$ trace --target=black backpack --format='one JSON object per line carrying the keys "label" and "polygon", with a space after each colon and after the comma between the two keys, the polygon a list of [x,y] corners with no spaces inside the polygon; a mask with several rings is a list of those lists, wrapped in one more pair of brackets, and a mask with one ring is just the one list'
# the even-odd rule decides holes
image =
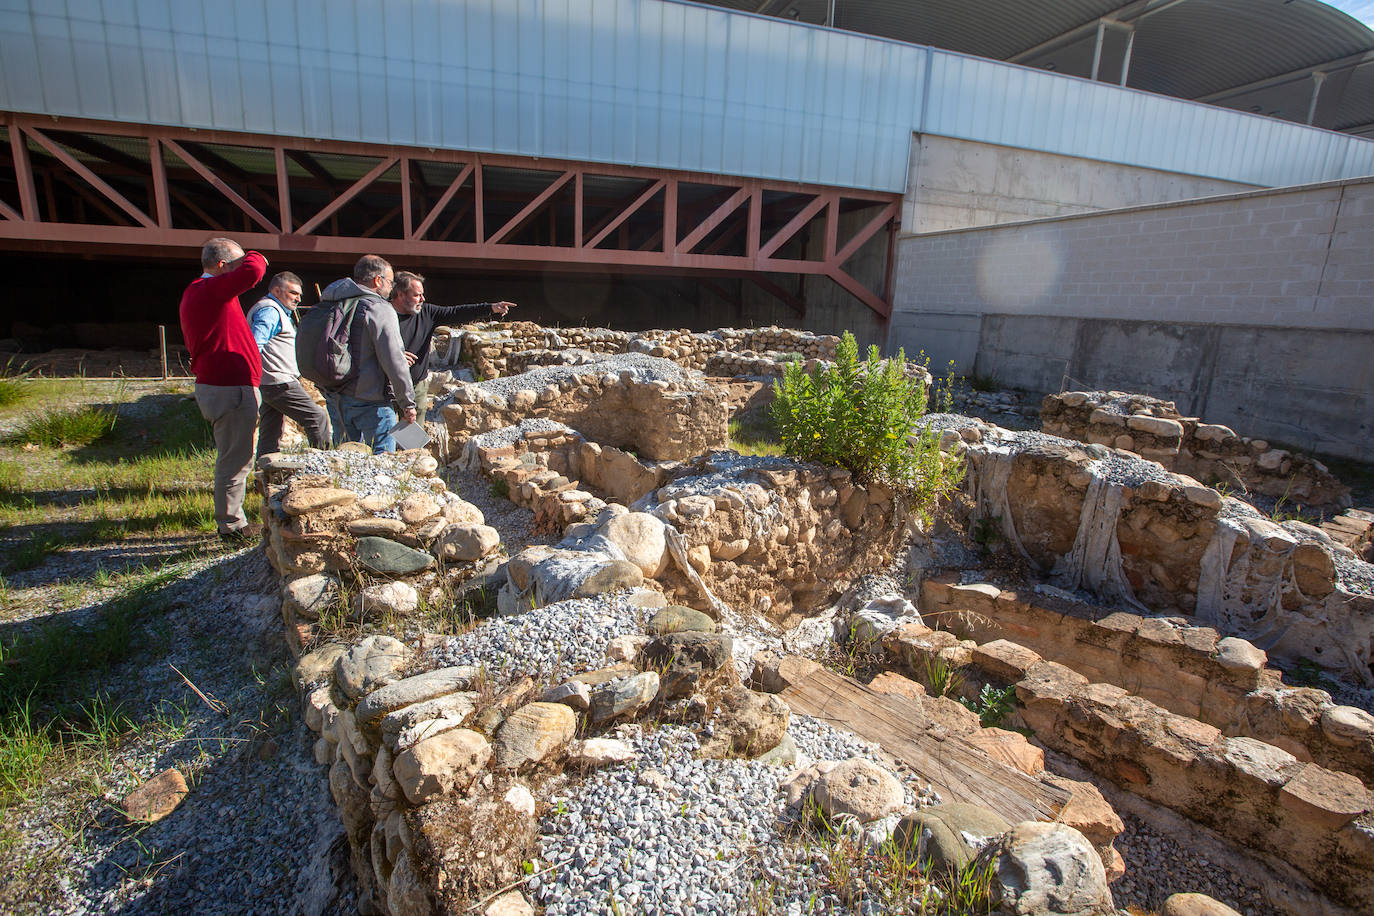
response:
{"label": "black backpack", "polygon": [[300,374],[324,390],[336,390],[356,376],[350,344],[352,331],[358,308],[364,297],[360,296],[314,306],[302,318],[297,329],[296,352]]}

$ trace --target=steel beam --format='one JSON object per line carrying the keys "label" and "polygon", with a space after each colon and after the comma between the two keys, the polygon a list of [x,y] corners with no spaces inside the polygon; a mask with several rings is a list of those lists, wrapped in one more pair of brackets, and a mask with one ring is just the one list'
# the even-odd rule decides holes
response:
{"label": "steel beam", "polygon": [[37,143],[47,151],[130,216],[146,227],[151,228],[156,226],[155,222],[141,210],[82,163],[48,138],[36,128],[27,128],[25,132]]}
{"label": "steel beam", "polygon": [[[9,129],[20,207],[0,204],[0,245],[9,250],[120,253],[183,253],[198,250],[207,232],[231,232],[245,245],[320,261],[356,256],[359,249],[408,260],[527,270],[753,276],[776,274],[829,276],[876,312],[888,314],[887,296],[877,297],[844,272],[842,263],[892,220],[901,198],[892,194],[646,168],[341,142],[29,116],[0,112],[0,123]],[[66,168],[52,175],[72,182],[85,199],[117,221],[126,213],[136,225],[112,226],[59,221],[55,201],[45,216],[39,211],[34,170],[26,155],[29,138]],[[485,167],[559,172],[546,188],[534,196],[500,194],[520,204],[492,235],[486,233]],[[81,162],[44,134],[44,127],[65,132],[141,139],[148,146],[150,162],[144,165],[96,139],[78,138],[98,161]],[[635,179],[640,189],[615,201],[600,226],[586,227],[587,176]],[[317,213],[298,226],[293,218],[288,163],[297,163],[312,176],[301,183],[306,188],[325,187],[331,197]],[[559,194],[571,184],[573,238],[550,235],[544,244],[518,244],[512,241],[523,225],[547,209],[552,226],[569,221],[569,201]],[[370,187],[363,233],[346,236],[313,234]],[[793,258],[775,257],[778,250],[825,210],[824,251]],[[372,169],[345,189],[313,156],[318,153],[374,159]],[[100,172],[146,182],[156,215],[155,220],[124,198]],[[617,248],[598,248],[617,231],[621,237],[661,190],[664,201],[635,249],[626,237]],[[264,172],[247,172],[214,150],[235,147],[271,150],[272,166]],[[777,232],[765,229],[764,194],[806,201]],[[432,207],[419,170],[422,163],[451,164],[458,172]],[[842,202],[845,208],[882,207],[842,248],[837,237]],[[680,233],[680,184],[685,181],[718,189],[690,209],[691,227]],[[270,196],[282,219],[276,224],[221,177],[228,171],[254,194]],[[212,215],[203,193],[227,199],[246,220],[243,225]],[[471,192],[439,238],[427,238],[471,177]],[[445,241],[471,209],[474,231],[471,241]],[[208,228],[176,227],[177,207],[193,215]],[[187,165],[183,169],[164,159],[164,148]],[[396,181],[382,179],[393,166],[401,167]]]}
{"label": "steel beam", "polygon": [[164,137],[161,142],[241,210],[268,232],[275,232],[279,229],[250,203],[230,187],[203,163],[173,139]]}

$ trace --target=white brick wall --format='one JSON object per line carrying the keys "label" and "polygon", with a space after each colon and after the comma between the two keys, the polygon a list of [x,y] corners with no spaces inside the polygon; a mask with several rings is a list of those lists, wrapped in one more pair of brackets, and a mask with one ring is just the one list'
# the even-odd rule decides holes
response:
{"label": "white brick wall", "polygon": [[1374,330],[1374,178],[1270,191],[905,238],[898,243],[895,291],[895,311],[955,314],[1016,314],[1292,327]]}

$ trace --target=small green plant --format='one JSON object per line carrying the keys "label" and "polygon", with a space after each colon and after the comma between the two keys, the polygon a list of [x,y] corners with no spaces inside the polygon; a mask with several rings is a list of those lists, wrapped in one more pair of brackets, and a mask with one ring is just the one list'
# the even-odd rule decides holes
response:
{"label": "small green plant", "polygon": [[52,448],[75,447],[88,445],[110,434],[115,428],[116,417],[115,410],[83,407],[71,410],[53,410],[30,418],[7,439],[11,444],[30,445]]}
{"label": "small green plant", "polygon": [[496,478],[491,484],[489,488],[489,493],[492,497],[502,499],[510,499],[510,490],[509,483],[503,478]]}
{"label": "small green plant", "polygon": [[924,663],[925,684],[933,696],[942,697],[957,691],[963,682],[963,675],[944,656],[934,655],[927,657]]}
{"label": "small green plant", "polygon": [[774,383],[773,417],[785,454],[802,460],[841,467],[849,470],[860,484],[882,483],[904,499],[914,514],[928,523],[938,500],[957,486],[963,475],[962,462],[955,456],[941,453],[938,436],[928,428],[917,426],[927,407],[927,394],[921,377],[908,377],[904,350],[893,359],[882,359],[876,346],[870,347],[866,362],[859,362],[857,342],[852,333],[846,332],[837,346],[834,364],[807,373],[797,363],[787,365],[782,380]]}
{"label": "small green plant", "polygon": [[994,549],[997,543],[1001,538],[1001,516],[992,516],[977,519],[972,526],[970,534],[971,539],[985,549],[990,551]]}
{"label": "small green plant", "polygon": [[1325,669],[1308,657],[1300,657],[1289,672],[1289,680],[1295,686],[1329,690],[1335,686]]}
{"label": "small green plant", "polygon": [[999,727],[1014,710],[1016,696],[1014,687],[1010,686],[1000,689],[994,687],[990,684],[984,684],[976,700],[960,698],[961,703],[979,716],[981,726],[985,728]]}
{"label": "small green plant", "polygon": [[973,373],[967,377],[968,384],[974,391],[981,392],[989,392],[1001,390],[1005,387],[1002,381],[995,376],[990,374]]}

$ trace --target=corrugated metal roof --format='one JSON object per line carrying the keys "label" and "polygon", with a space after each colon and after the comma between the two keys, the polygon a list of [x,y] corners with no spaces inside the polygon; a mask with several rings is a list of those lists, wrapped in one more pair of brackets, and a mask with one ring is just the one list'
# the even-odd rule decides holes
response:
{"label": "corrugated metal roof", "polygon": [[[124,2],[0,0],[0,110],[222,130],[615,163],[898,192],[906,187],[912,131],[1264,185],[1294,184],[1374,173],[1374,142],[978,57],[686,2],[624,0],[386,0],[330,0],[128,0]],[[1103,0],[929,1],[909,7],[952,43],[968,42],[982,30],[998,37],[1003,50],[1032,47],[1102,11]],[[836,0],[841,16],[907,9],[905,4]],[[325,165],[340,181],[368,170],[371,162],[342,157]],[[796,0],[799,15],[824,14],[825,0]],[[1365,107],[1331,104],[1340,117],[1365,117]],[[1185,0],[1157,16],[1188,6],[1242,0]],[[1344,88],[1366,91],[1363,70]],[[1290,85],[1283,105],[1302,106]],[[1008,19],[1010,5],[1029,15]]]}
{"label": "corrugated metal roof", "polygon": [[[1288,74],[1292,78],[1278,85],[1214,99],[1213,103],[1305,123],[1311,96],[1310,71],[1374,49],[1374,33],[1354,17],[1317,0],[969,0],[834,0],[834,27],[1079,76],[1090,76],[1096,40],[1095,22],[1103,18],[1133,25],[1135,34],[1127,86],[1185,99],[1201,99]],[[1323,89],[1341,94],[1335,105],[1321,108],[1327,119],[1316,124],[1337,130],[1370,122],[1372,61],[1358,68],[1358,77]],[[831,0],[704,0],[713,5],[811,23],[825,23]],[[1108,29],[1099,68],[1100,80],[1118,81],[1126,39],[1124,30]],[[1295,92],[1289,82],[1301,83],[1307,90]]]}

